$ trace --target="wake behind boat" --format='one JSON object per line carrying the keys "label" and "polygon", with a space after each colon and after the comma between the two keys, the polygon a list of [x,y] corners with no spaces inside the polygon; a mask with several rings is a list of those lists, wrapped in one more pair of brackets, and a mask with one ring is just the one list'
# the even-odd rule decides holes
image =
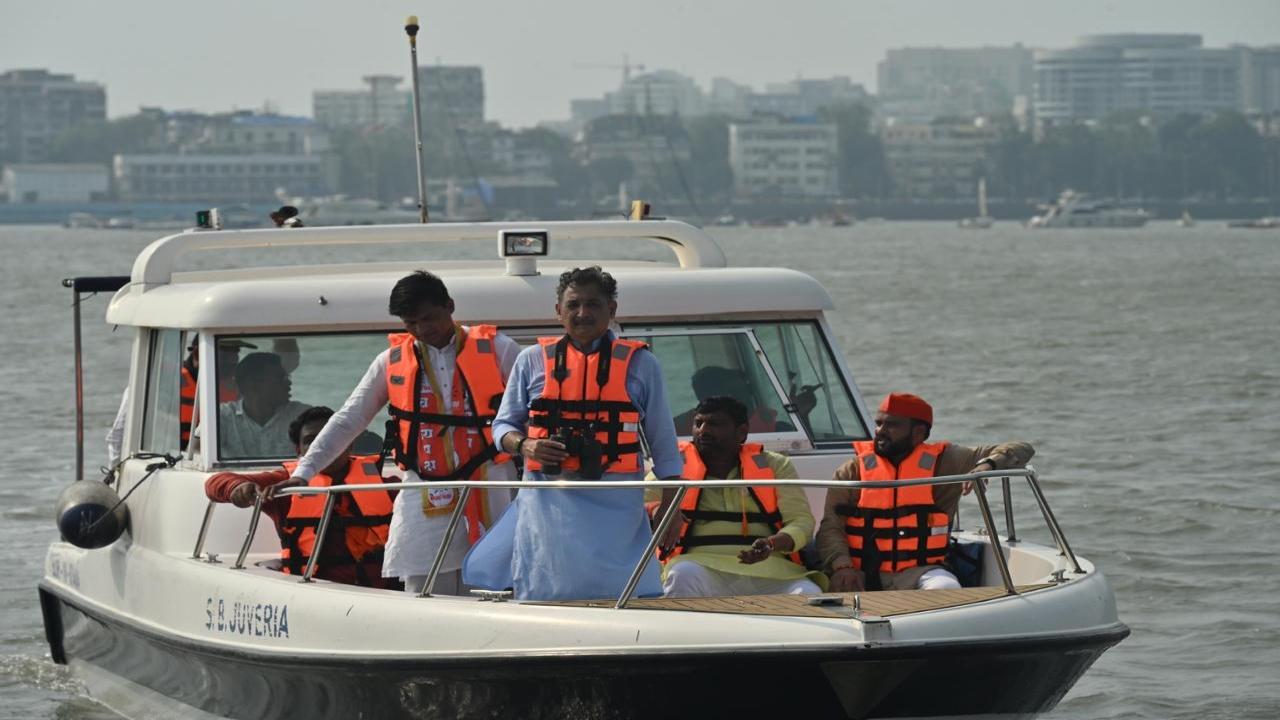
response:
{"label": "wake behind boat", "polygon": [[[261,267],[243,251],[253,248],[412,245],[454,291],[463,323],[493,322],[522,344],[547,333],[557,275],[572,265],[603,263],[615,275],[627,298],[620,336],[645,341],[662,362],[673,398],[685,396],[693,373],[709,364],[732,364],[753,380],[754,400],[788,422],[751,439],[790,456],[818,508],[835,466],[851,457],[850,442],[870,437],[871,418],[828,324],[831,298],[811,276],[781,268],[732,268],[711,237],[679,221],[639,221],[445,224],[277,230],[189,231],[157,240],[142,252],[110,303],[105,321],[135,333],[125,451],[114,488],[127,499],[128,522],[87,549],[63,540],[50,545],[40,595],[52,657],[73,667],[97,699],[131,717],[190,711],[239,718],[681,716],[804,709],[809,717],[910,717],[1032,713],[1050,710],[1101,653],[1127,635],[1105,576],[1088,561],[1074,556],[1031,470],[990,472],[992,495],[976,492],[978,526],[955,534],[984,557],[979,585],[962,589],[670,600],[633,598],[631,590],[653,551],[637,557],[633,583],[617,597],[552,602],[512,601],[503,593],[418,597],[282,573],[279,540],[252,510],[207,503],[203,483],[217,469],[271,466],[283,458],[239,457],[219,442],[218,347],[292,340],[304,360],[291,377],[294,396],[319,402],[357,376],[394,327],[384,312],[389,288],[414,263],[340,262],[311,266]],[[595,241],[655,242],[674,251],[675,263],[620,261],[594,255],[575,261],[510,255],[485,261],[429,260],[440,243],[492,243],[506,232],[597,248]],[[206,367],[197,380],[194,422],[203,432],[183,453],[176,447],[180,356],[195,334]],[[1014,492],[1040,511],[1055,545],[1029,543],[1012,524]],[[217,255],[232,268],[184,272],[179,264],[193,254]],[[796,410],[798,387],[817,386],[818,406],[804,418]],[[788,692],[774,695],[743,691],[763,676]],[[83,279],[72,286],[86,292],[110,282]],[[948,484],[975,475],[923,481]],[[560,482],[565,492],[592,492]],[[318,490],[349,493],[355,485]]]}

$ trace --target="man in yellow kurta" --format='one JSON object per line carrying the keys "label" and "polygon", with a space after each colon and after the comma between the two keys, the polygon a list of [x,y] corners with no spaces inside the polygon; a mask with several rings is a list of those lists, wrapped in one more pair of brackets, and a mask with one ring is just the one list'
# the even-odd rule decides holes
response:
{"label": "man in yellow kurta", "polygon": [[[798,550],[809,543],[816,524],[802,489],[793,487],[691,488],[680,505],[684,521],[674,523],[662,543],[664,596],[673,597],[820,593],[826,579],[820,572],[809,572],[799,563]],[[763,450],[758,444],[746,444],[750,419],[747,408],[735,398],[715,395],[700,402],[693,414],[692,443],[679,443],[685,464],[684,479],[794,479],[798,475],[787,456]],[[650,491],[650,499],[657,499],[660,492]]]}

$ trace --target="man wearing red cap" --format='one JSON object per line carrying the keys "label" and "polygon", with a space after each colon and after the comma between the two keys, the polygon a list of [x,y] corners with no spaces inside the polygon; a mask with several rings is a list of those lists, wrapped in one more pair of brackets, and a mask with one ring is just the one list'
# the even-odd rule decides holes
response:
{"label": "man wearing red cap", "polygon": [[[961,496],[971,489],[954,484],[861,489],[829,488],[824,516],[816,538],[825,569],[831,578],[830,591],[839,592],[866,590],[949,589],[961,587],[955,576],[943,566],[951,531],[950,522]],[[1025,466],[1035,452],[1029,444],[1018,442],[970,448],[944,442],[927,442],[933,420],[932,407],[919,396],[906,393],[889,393],[882,402],[875,418],[874,440],[854,442],[856,457],[837,468],[834,480],[878,482],[917,479]]]}

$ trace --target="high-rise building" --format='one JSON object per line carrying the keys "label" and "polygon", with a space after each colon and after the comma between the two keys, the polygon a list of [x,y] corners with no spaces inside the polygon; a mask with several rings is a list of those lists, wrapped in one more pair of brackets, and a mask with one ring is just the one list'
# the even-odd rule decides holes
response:
{"label": "high-rise building", "polygon": [[1280,46],[1275,45],[1259,48],[1236,46],[1231,49],[1237,54],[1239,68],[1240,96],[1240,109],[1245,113],[1252,116],[1269,116],[1280,113]]}
{"label": "high-rise building", "polygon": [[106,90],[102,84],[75,80],[71,74],[55,74],[43,69],[18,69],[0,74],[0,162],[39,163],[48,159],[51,144],[62,132],[86,122],[106,120]]}
{"label": "high-rise building", "polygon": [[882,116],[906,122],[926,122],[941,116],[971,117],[1012,111],[1017,97],[1030,95],[1033,88],[1033,58],[1031,49],[1016,45],[1011,47],[951,48],[909,48],[891,49],[877,67],[878,92]]}
{"label": "high-rise building", "polygon": [[1159,118],[1184,113],[1203,115],[1238,108],[1240,101],[1239,59],[1233,50],[1203,48],[1201,36],[1192,34],[1114,34],[1085,36],[1079,39],[1075,47],[1059,50],[1042,50],[1035,53],[1036,81],[1034,111],[1036,122],[1041,126],[1069,122],[1101,120],[1119,110],[1141,110]]}
{"label": "high-rise building", "polygon": [[797,120],[785,121],[774,118],[763,118],[750,122],[730,123],[729,128],[729,163],[733,174],[735,195],[742,197],[762,196],[779,197],[829,197],[837,194],[837,133],[834,125],[819,123],[813,120]]}
{"label": "high-rise building", "polygon": [[484,87],[482,67],[476,66],[456,66],[433,65],[420,67],[418,71],[422,119],[426,132],[452,134],[459,130],[476,130],[484,126]]}
{"label": "high-rise building", "polygon": [[389,75],[370,75],[363,78],[369,89],[363,90],[320,90],[313,92],[313,115],[316,121],[329,128],[352,127],[399,127],[411,123],[412,95],[410,91],[396,88],[403,78]]}

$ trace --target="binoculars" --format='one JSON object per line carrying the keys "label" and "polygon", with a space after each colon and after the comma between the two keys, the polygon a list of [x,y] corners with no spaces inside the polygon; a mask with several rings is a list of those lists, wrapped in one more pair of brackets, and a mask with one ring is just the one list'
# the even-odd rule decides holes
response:
{"label": "binoculars", "polygon": [[[602,451],[599,441],[593,435],[561,430],[547,438],[562,443],[570,456],[578,458],[579,462],[578,474],[582,479],[595,480],[599,479],[603,476]],[[562,473],[562,466],[558,463],[543,463],[543,473],[547,475],[558,475]]]}

